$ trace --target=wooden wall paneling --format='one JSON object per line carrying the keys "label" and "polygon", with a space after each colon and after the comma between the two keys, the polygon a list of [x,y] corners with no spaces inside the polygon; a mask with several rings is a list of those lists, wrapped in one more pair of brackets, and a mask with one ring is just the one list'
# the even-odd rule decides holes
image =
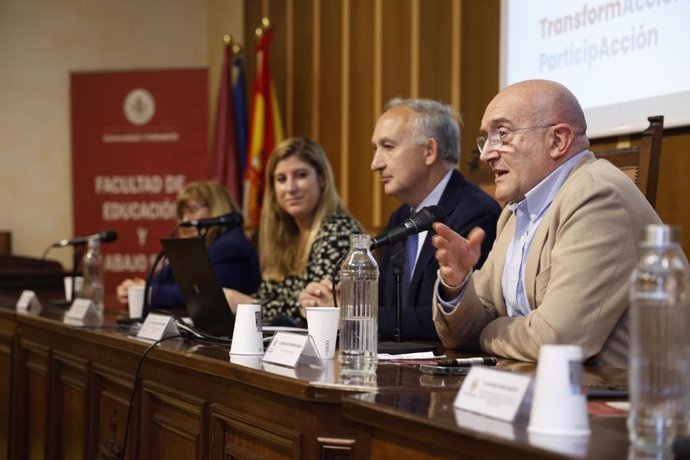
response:
{"label": "wooden wall paneling", "polygon": [[462,38],[462,5],[461,0],[452,0],[451,7],[451,71],[450,75],[451,81],[451,97],[450,102],[455,109],[460,112],[461,101],[462,79],[461,64],[462,60],[461,36]]}
{"label": "wooden wall paneling", "polygon": [[[91,392],[89,422],[89,427],[95,427],[89,441],[89,458],[95,458],[101,444],[111,440],[115,441],[123,449],[127,419],[133,385],[134,375],[126,372],[122,369],[118,369],[98,363],[93,363],[91,369]],[[133,411],[131,416],[127,446],[127,458],[138,458],[138,438],[136,434],[139,429],[138,417],[136,417],[140,407],[139,398],[135,397],[131,410]]]}
{"label": "wooden wall paneling", "polygon": [[273,40],[271,46],[271,67],[277,94],[280,106],[281,117],[283,122],[283,128],[286,136],[292,135],[292,131],[287,128],[286,121],[286,110],[288,69],[286,64],[287,60],[289,38],[288,40],[289,30],[288,11],[295,0],[270,0],[266,2],[268,5],[263,16],[267,16],[270,20],[273,27]]}
{"label": "wooden wall paneling", "polygon": [[383,8],[380,27],[382,28],[382,53],[380,62],[382,74],[381,101],[379,101],[379,114],[383,112],[383,106],[393,97],[410,97],[412,93],[411,63],[412,53],[411,46],[412,42],[411,31],[413,20],[412,16],[411,0],[383,0],[382,4]]}
{"label": "wooden wall paneling", "polygon": [[[413,88],[412,50],[413,36],[412,38],[413,21],[418,21],[417,17],[412,18],[412,0],[383,0],[383,9],[381,17],[382,39],[382,46],[380,62],[381,70],[381,98],[378,115],[383,112],[383,107],[392,97],[400,97],[404,98],[413,97],[418,88]],[[385,225],[389,215],[402,203],[395,197],[382,194],[381,203],[381,221]],[[376,174],[377,187],[382,188]],[[370,133],[373,132],[375,120],[370,129]]]}
{"label": "wooden wall paneling", "polygon": [[[290,83],[287,89],[290,93],[292,102],[286,110],[292,114],[292,124],[287,132],[287,136],[308,136],[316,139],[316,134],[313,129],[314,121],[313,105],[316,97],[315,92],[318,88],[319,82],[314,79],[314,48],[318,38],[314,36],[314,21],[318,20],[313,16],[314,0],[293,0],[289,3],[293,6],[293,23],[290,28],[290,40],[292,49],[288,50],[284,66],[276,65],[287,70],[286,77]],[[282,76],[276,72],[275,77],[277,82]]]}
{"label": "wooden wall paneling", "polygon": [[340,25],[341,34],[340,41],[341,72],[340,91],[340,122],[339,131],[340,145],[337,151],[339,155],[340,160],[338,176],[341,196],[346,206],[350,209],[350,181],[351,173],[349,165],[350,163],[350,139],[349,135],[350,127],[350,120],[349,116],[350,108],[350,93],[352,77],[350,70],[350,57],[351,9],[349,0],[342,0],[340,11],[341,18]]}
{"label": "wooden wall paneling", "polygon": [[13,451],[14,447],[12,441],[15,437],[16,423],[15,424],[16,412],[16,401],[10,396],[13,392],[14,387],[16,380],[16,374],[15,370],[16,364],[15,356],[17,336],[17,329],[13,322],[7,321],[0,319],[0,459],[6,459],[13,458]]}
{"label": "wooden wall paneling", "polygon": [[298,431],[292,430],[283,425],[270,422],[250,416],[245,412],[233,410],[218,404],[212,404],[210,412],[210,426],[212,441],[212,450],[209,455],[213,458],[247,458],[259,456],[269,459],[291,459],[298,460],[302,458],[302,436]]}
{"label": "wooden wall paneling", "polygon": [[314,65],[317,91],[315,95],[314,128],[315,136],[324,148],[331,164],[339,193],[345,199],[349,191],[347,181],[347,165],[342,147],[342,121],[343,117],[342,102],[343,77],[342,40],[342,2],[320,0],[315,3],[320,5],[319,16],[316,20],[316,26],[319,30],[319,46]]}
{"label": "wooden wall paneling", "polygon": [[375,120],[374,115],[374,104],[375,58],[375,10],[379,1],[363,0],[345,0],[349,7],[347,15],[349,28],[344,31],[344,36],[349,38],[348,42],[343,44],[346,54],[345,58],[349,64],[349,76],[345,90],[349,95],[348,104],[349,110],[344,115],[349,130],[341,135],[348,137],[347,165],[348,172],[348,191],[347,202],[350,210],[368,231],[375,232],[381,225],[380,214],[374,213],[376,196],[374,187],[380,188],[379,179],[370,172],[370,165],[372,157],[371,138]]}
{"label": "wooden wall paneling", "polygon": [[[485,0],[480,2],[462,2],[461,67],[462,88],[460,105],[459,109],[463,119],[463,127],[461,135],[461,154],[460,169],[470,180],[468,162],[471,158],[472,151],[476,148],[476,138],[479,134],[482,116],[488,103],[498,93],[499,79],[498,61],[499,57],[499,40],[500,4],[499,0]],[[489,168],[483,161],[481,164],[482,172],[493,182],[493,177]]]}
{"label": "wooden wall paneling", "polygon": [[89,361],[85,359],[55,349],[52,354],[53,372],[55,379],[51,385],[52,397],[52,417],[60,422],[55,424],[55,429],[50,431],[52,449],[62,458],[69,459],[81,459],[90,458],[87,452],[89,429],[92,425],[88,425],[89,395],[88,390],[89,368]]}
{"label": "wooden wall paneling", "polygon": [[439,0],[432,2],[422,2],[419,12],[419,85],[418,96],[437,100],[452,105],[452,87],[454,83],[452,79],[452,68],[453,60],[452,56],[453,44],[451,40],[453,20],[453,0]]}
{"label": "wooden wall paneling", "polygon": [[53,458],[53,453],[50,448],[49,441],[48,425],[50,418],[48,411],[50,407],[49,391],[51,378],[50,371],[50,348],[46,346],[20,338],[20,363],[22,376],[21,380],[25,386],[19,395],[21,399],[18,404],[19,438],[19,444],[16,458],[36,459],[43,458]]}
{"label": "wooden wall paneling", "polygon": [[659,174],[660,178],[657,193],[656,208],[657,212],[664,223],[680,226],[682,247],[686,255],[690,257],[690,202],[688,198],[690,194],[690,182],[686,176],[690,170],[690,128],[684,127],[675,129],[665,130],[662,142]]}
{"label": "wooden wall paneling", "polygon": [[[476,139],[485,107],[498,91],[500,1],[421,0],[246,0],[245,5],[245,37],[248,86],[253,82],[254,32],[262,16],[268,16],[274,24],[274,41],[271,51],[274,76],[288,135],[310,135],[323,144],[331,161],[339,189],[347,206],[370,233],[378,233],[392,211],[400,204],[398,200],[384,195],[378,177],[370,172],[371,152],[370,140],[375,122],[385,102],[393,96],[412,97],[429,97],[451,103],[460,112],[463,121],[460,168],[470,180],[492,182],[493,178],[489,167],[481,162],[479,172],[469,174],[468,162],[476,148]],[[687,127],[666,132],[663,143],[657,210],[664,221],[682,226],[683,249],[688,253],[690,246],[690,214],[682,197],[687,196],[687,181],[678,176],[685,170],[690,134]],[[620,143],[621,138],[614,138],[611,142]]]}
{"label": "wooden wall paneling", "polygon": [[245,73],[247,89],[247,103],[248,117],[251,117],[251,97],[253,89],[253,85],[255,72],[255,43],[256,45],[255,32],[256,28],[259,27],[263,13],[261,0],[247,0],[244,4],[244,32],[243,43],[245,47]]}
{"label": "wooden wall paneling", "polygon": [[142,384],[141,397],[141,423],[140,454],[142,458],[159,459],[177,458],[192,459],[201,459],[208,458],[208,436],[204,422],[207,418],[207,405],[205,400],[194,397],[190,393],[183,394],[164,386],[144,380]]}

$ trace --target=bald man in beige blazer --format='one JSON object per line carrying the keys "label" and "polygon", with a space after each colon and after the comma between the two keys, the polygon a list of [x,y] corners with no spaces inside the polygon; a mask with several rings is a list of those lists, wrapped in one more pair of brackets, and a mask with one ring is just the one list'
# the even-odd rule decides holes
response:
{"label": "bald man in beige blazer", "polygon": [[488,134],[478,139],[482,159],[490,164],[495,175],[497,199],[509,203],[499,218],[496,241],[482,269],[472,273],[471,268],[478,258],[483,231],[476,229],[465,239],[440,223],[434,224],[435,235],[432,240],[440,266],[432,316],[438,333],[445,346],[452,348],[481,348],[484,352],[516,360],[536,361],[541,344],[580,344],[587,362],[627,368],[628,344],[628,281],[639,256],[637,243],[646,224],[660,223],[658,216],[634,183],[616,167],[589,152],[584,115],[578,101],[567,88],[557,83],[543,80],[531,80],[512,85],[501,92],[489,103],[482,120],[482,130]]}

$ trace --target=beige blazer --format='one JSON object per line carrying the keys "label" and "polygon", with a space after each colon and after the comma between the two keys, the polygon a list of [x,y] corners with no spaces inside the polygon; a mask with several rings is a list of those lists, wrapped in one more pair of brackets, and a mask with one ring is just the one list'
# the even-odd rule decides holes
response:
{"label": "beige blazer", "polygon": [[450,348],[481,348],[485,353],[525,361],[536,361],[541,344],[577,344],[583,348],[584,357],[588,362],[627,368],[628,344],[628,288],[630,275],[638,260],[638,243],[645,225],[661,221],[644,196],[627,176],[606,160],[596,160],[591,152],[574,169],[557,194],[539,226],[527,256],[525,271],[525,289],[531,311],[525,316],[509,318],[504,301],[501,282],[507,249],[513,237],[515,226],[514,214],[506,208],[499,218],[496,241],[482,269],[473,273],[459,304],[451,313],[445,313],[434,298],[433,317],[436,329],[444,345]]}

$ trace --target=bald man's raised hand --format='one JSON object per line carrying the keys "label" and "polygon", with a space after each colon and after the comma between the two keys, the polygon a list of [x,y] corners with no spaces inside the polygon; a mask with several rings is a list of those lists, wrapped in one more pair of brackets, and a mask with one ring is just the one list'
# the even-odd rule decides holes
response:
{"label": "bald man's raised hand", "polygon": [[456,295],[463,282],[481,256],[481,245],[485,236],[484,230],[478,227],[474,228],[466,239],[444,224],[440,223],[434,223],[433,228],[436,233],[432,239],[432,244],[436,249],[435,256],[439,264],[439,269],[442,280],[446,286],[454,286],[458,289],[448,289],[444,286],[447,295]]}

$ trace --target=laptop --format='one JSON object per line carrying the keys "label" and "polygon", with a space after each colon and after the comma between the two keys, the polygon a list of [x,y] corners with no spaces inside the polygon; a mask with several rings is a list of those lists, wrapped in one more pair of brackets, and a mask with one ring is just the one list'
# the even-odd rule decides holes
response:
{"label": "laptop", "polygon": [[197,328],[213,336],[220,337],[231,337],[233,332],[235,319],[229,307],[221,286],[216,277],[203,238],[193,238],[169,239],[161,239],[164,251],[186,304],[188,313]]}

